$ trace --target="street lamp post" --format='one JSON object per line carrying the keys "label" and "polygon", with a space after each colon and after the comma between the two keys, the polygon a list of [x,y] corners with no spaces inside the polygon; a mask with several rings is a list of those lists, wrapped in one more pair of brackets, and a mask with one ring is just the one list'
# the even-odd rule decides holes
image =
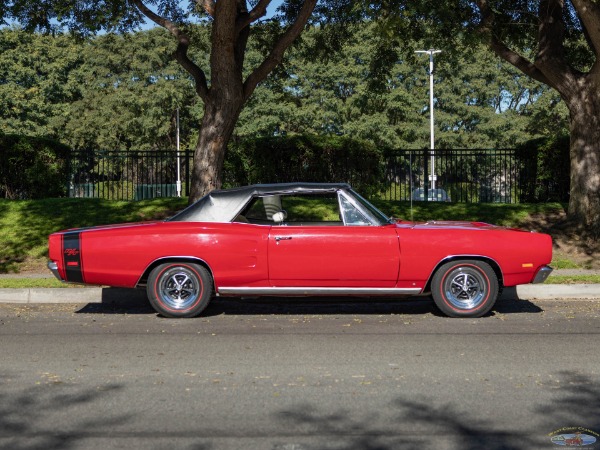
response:
{"label": "street lamp post", "polygon": [[434,152],[435,148],[434,139],[434,97],[433,90],[434,82],[433,78],[434,68],[433,55],[441,52],[441,50],[428,49],[430,50],[423,50],[415,51],[415,53],[425,54],[429,54],[429,82],[430,86],[429,90],[430,102],[430,138],[431,160],[431,189],[435,189],[435,183],[436,179],[435,170],[435,159]]}
{"label": "street lamp post", "polygon": [[177,178],[176,185],[177,197],[181,197],[182,191],[181,174],[180,151],[180,134],[179,111],[179,107],[176,110],[176,146]]}

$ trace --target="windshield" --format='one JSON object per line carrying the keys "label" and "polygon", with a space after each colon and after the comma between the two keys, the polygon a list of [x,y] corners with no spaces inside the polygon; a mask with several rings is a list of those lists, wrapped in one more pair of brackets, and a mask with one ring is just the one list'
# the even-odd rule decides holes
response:
{"label": "windshield", "polygon": [[357,202],[359,202],[361,206],[365,209],[378,221],[380,225],[393,223],[393,221],[376,207],[373,205],[359,194],[354,191],[351,191],[353,195]]}

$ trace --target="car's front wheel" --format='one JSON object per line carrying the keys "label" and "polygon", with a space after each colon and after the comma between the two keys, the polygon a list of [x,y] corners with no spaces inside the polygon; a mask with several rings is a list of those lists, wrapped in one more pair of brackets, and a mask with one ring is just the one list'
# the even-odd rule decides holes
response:
{"label": "car's front wheel", "polygon": [[210,301],[213,289],[212,277],[206,268],[194,263],[171,262],[162,264],[153,269],[149,277],[147,285],[147,294],[150,302],[156,311],[167,317],[174,317],[185,318],[197,316],[204,310]]}
{"label": "car's front wheel", "polygon": [[432,279],[431,290],[435,304],[443,313],[451,317],[480,317],[490,311],[497,299],[499,290],[499,285],[497,277],[490,265],[485,262],[476,260],[464,260],[445,263],[437,270]]}

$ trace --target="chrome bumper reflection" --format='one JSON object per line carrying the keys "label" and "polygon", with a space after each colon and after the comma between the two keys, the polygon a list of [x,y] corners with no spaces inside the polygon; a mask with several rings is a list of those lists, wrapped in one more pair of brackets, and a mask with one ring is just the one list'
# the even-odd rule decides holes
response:
{"label": "chrome bumper reflection", "polygon": [[49,261],[47,265],[48,268],[52,273],[59,281],[64,282],[64,281],[60,276],[58,269],[57,263],[53,261]]}
{"label": "chrome bumper reflection", "polygon": [[534,278],[532,282],[533,284],[542,283],[545,281],[553,270],[550,266],[543,266],[543,267],[539,269]]}

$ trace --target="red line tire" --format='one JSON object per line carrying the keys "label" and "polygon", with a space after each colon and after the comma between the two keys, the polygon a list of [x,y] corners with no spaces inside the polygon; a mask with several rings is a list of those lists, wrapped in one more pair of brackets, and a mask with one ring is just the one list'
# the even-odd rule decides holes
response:
{"label": "red line tire", "polygon": [[162,264],[153,269],[149,277],[147,285],[147,296],[154,309],[163,316],[175,318],[189,318],[198,316],[207,306],[211,299],[213,291],[213,283],[211,275],[205,267],[192,263],[173,262]]}
{"label": "red line tire", "polygon": [[435,273],[432,279],[431,290],[435,304],[445,315],[452,317],[481,317],[490,311],[497,299],[499,292],[498,278],[492,268],[486,262],[475,260],[463,260],[461,261],[453,261],[443,264]]}

